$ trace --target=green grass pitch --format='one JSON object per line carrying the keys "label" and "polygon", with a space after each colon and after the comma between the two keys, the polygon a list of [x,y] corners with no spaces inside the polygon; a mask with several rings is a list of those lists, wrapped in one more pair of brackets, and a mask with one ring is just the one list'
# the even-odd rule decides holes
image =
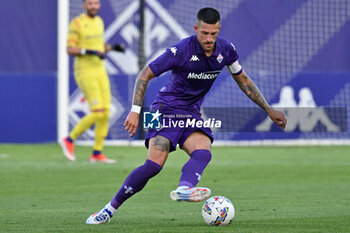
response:
{"label": "green grass pitch", "polygon": [[72,163],[64,158],[58,145],[54,144],[40,145],[2,145],[0,147],[0,232],[174,232],[178,233],[203,232],[350,232],[350,147],[343,146],[325,147],[214,147],[212,160],[203,175],[200,185],[210,187],[213,195],[222,195],[228,197],[235,205],[236,215],[232,224],[222,227],[210,227],[205,225],[201,215],[202,203],[174,202],[170,200],[169,193],[177,186],[181,168],[188,156],[181,150],[171,153],[165,166],[159,175],[152,179],[142,191],[124,203],[110,223],[94,226],[84,224],[88,216],[103,207],[115,194],[130,171],[144,162],[147,150],[142,147],[106,147],[104,151],[107,155],[118,160],[116,164],[89,164],[90,147],[76,147],[77,161]]}

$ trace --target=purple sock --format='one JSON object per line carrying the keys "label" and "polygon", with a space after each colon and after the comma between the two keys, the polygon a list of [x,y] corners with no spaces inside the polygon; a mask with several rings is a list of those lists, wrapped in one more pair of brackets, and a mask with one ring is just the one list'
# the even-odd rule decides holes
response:
{"label": "purple sock", "polygon": [[187,163],[183,166],[179,186],[187,186],[191,188],[192,187],[196,186],[200,179],[203,172],[203,171],[211,159],[212,156],[210,151],[208,150],[196,150],[191,153],[190,158]]}
{"label": "purple sock", "polygon": [[126,179],[124,183],[119,190],[115,196],[111,201],[111,206],[117,209],[122,203],[136,193],[142,190],[147,183],[149,179],[150,179],[161,171],[162,167],[158,164],[150,160],[146,160],[146,162],[141,166],[133,170]]}

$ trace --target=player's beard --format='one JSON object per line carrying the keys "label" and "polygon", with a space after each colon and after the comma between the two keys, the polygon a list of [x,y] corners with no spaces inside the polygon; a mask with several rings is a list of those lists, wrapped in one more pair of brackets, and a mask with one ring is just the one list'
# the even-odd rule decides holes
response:
{"label": "player's beard", "polygon": [[96,16],[98,14],[99,10],[97,9],[88,9],[90,10],[86,10],[86,14],[90,17],[92,18]]}
{"label": "player's beard", "polygon": [[213,51],[215,47],[214,44],[216,44],[212,42],[208,43],[210,42],[204,42],[202,47],[204,51],[209,52]]}

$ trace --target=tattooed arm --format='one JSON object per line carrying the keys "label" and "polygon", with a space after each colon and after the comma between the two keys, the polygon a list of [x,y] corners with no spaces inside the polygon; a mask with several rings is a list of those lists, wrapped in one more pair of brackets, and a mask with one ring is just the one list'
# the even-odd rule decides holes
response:
{"label": "tattooed arm", "polygon": [[142,104],[143,99],[148,83],[151,79],[155,77],[155,76],[149,66],[148,66],[144,68],[143,68],[139,74],[138,74],[134,88],[132,105],[133,104],[134,105],[141,106]]}
{"label": "tattooed arm", "polygon": [[254,82],[248,77],[244,71],[243,71],[238,75],[233,75],[233,77],[242,91],[254,102],[259,106],[266,111],[270,108],[269,104],[266,101],[264,97],[256,86]]}
{"label": "tattooed arm", "polygon": [[278,125],[283,129],[285,128],[287,122],[283,112],[274,110],[271,108],[267,102],[264,97],[254,83],[246,74],[243,70],[240,74],[236,75],[232,74],[233,77],[236,82],[240,88],[250,99],[267,112],[272,121]]}
{"label": "tattooed arm", "polygon": [[[143,68],[137,77],[134,88],[132,104],[141,107],[148,83],[151,79],[155,77],[151,69],[150,69],[148,65],[147,67]],[[127,118],[124,123],[125,129],[130,133],[130,137],[132,137],[135,135],[139,120],[139,114],[131,110]]]}

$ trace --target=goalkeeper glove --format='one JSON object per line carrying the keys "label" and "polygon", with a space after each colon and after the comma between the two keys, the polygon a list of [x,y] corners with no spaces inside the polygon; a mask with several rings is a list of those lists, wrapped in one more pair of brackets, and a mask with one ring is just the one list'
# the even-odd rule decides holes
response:
{"label": "goalkeeper glove", "polygon": [[99,57],[101,59],[105,59],[105,54],[102,52],[94,50],[91,50],[81,49],[81,54],[84,55],[95,55]]}
{"label": "goalkeeper glove", "polygon": [[115,51],[122,52],[124,53],[125,51],[125,46],[121,44],[115,44],[110,48]]}

